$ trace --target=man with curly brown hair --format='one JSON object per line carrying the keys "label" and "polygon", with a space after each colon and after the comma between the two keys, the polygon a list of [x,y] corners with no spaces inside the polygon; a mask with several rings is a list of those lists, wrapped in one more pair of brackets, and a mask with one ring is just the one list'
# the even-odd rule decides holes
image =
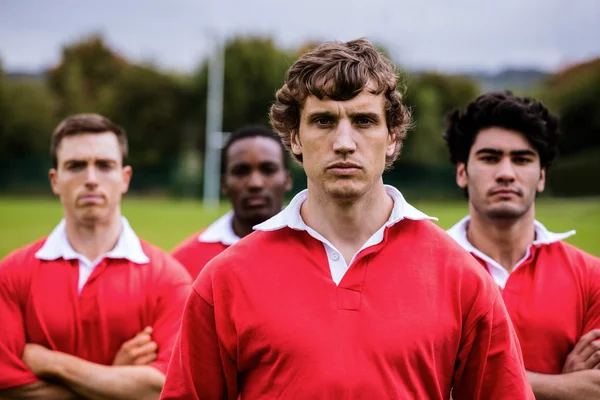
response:
{"label": "man with curly brown hair", "polygon": [[504,300],[518,335],[529,380],[538,399],[567,399],[600,398],[600,314],[600,260],[562,241],[576,232],[552,233],[535,218],[535,196],[544,190],[547,173],[557,155],[558,121],[542,103],[533,99],[515,96],[508,92],[490,92],[477,97],[462,113],[457,110],[450,117],[445,135],[456,170],[457,185],[466,191],[469,204],[469,214],[449,230],[450,234],[481,263],[501,288]]}
{"label": "man with curly brown hair", "polygon": [[306,172],[309,184],[282,212],[254,228],[258,231],[250,234],[212,260],[199,275],[186,308],[179,337],[161,398],[167,399],[256,399],[261,398],[312,399],[383,399],[390,398],[447,399],[452,391],[455,399],[526,399],[534,398],[526,378],[518,342],[496,285],[475,260],[426,216],[406,202],[398,190],[383,183],[382,174],[397,158],[411,118],[402,102],[393,65],[365,39],[345,43],[329,41],[301,57],[290,68],[270,112],[271,123]]}

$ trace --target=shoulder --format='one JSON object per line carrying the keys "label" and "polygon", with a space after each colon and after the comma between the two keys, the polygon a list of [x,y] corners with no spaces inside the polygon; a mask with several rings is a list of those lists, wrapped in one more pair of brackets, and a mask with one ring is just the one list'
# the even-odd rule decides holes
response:
{"label": "shoulder", "polygon": [[37,251],[41,249],[47,238],[47,236],[34,242],[19,248],[6,255],[0,262],[0,271],[4,271],[16,268],[21,269],[25,269],[31,265],[32,261],[36,261],[38,260],[35,255]]}
{"label": "shoulder", "polygon": [[576,273],[594,273],[599,274],[598,270],[600,267],[600,258],[597,257],[571,244],[562,241],[558,241],[550,244],[542,245],[539,251],[542,256],[538,256],[538,260],[542,261],[553,268],[558,268],[569,269]]}
{"label": "shoulder", "polygon": [[304,232],[296,231],[289,228],[283,228],[275,231],[255,231],[224,250],[209,261],[200,272],[194,284],[197,291],[205,293],[215,287],[226,286],[233,281],[244,281],[251,280],[254,275],[265,272],[266,265],[271,265],[273,260],[279,259],[281,255],[285,255],[303,245]]}
{"label": "shoulder", "polygon": [[171,253],[175,258],[182,262],[187,261],[191,258],[193,259],[204,254],[213,256],[213,253],[217,253],[228,247],[220,242],[202,242],[199,238],[203,231],[200,231],[189,237],[176,246],[174,250]]}
{"label": "shoulder", "polygon": [[[490,309],[497,300],[501,297],[499,289],[486,269],[450,235],[431,221],[418,221],[408,220],[397,230],[395,240],[398,240],[397,247],[410,248],[410,254],[420,257],[418,261],[419,267],[428,274],[447,290],[453,291],[459,300],[464,311],[474,312],[480,315]],[[401,244],[403,238],[407,241]]]}
{"label": "shoulder", "polygon": [[558,267],[567,268],[572,270],[579,275],[580,274],[598,282],[600,286],[600,258],[597,257],[571,244],[561,241],[544,246],[545,253],[553,267]]}
{"label": "shoulder", "polygon": [[143,251],[150,261],[144,266],[150,268],[152,274],[160,278],[161,281],[182,281],[191,282],[191,279],[188,273],[181,263],[170,254],[162,249],[140,238],[140,243]]}
{"label": "shoulder", "polygon": [[171,254],[176,255],[182,255],[197,248],[201,242],[200,243],[199,237],[205,230],[200,230],[202,231],[197,232],[183,240],[183,241],[176,245]]}
{"label": "shoulder", "polygon": [[0,286],[13,285],[18,288],[22,283],[24,286],[33,275],[32,275],[40,261],[35,255],[38,250],[42,247],[47,238],[43,238],[15,250],[10,253],[0,261]]}
{"label": "shoulder", "polygon": [[420,250],[422,255],[433,257],[439,262],[462,263],[477,267],[477,271],[481,270],[480,265],[476,262],[471,254],[467,251],[448,233],[431,221],[419,220],[403,220],[398,225],[395,231],[393,240],[406,242]]}

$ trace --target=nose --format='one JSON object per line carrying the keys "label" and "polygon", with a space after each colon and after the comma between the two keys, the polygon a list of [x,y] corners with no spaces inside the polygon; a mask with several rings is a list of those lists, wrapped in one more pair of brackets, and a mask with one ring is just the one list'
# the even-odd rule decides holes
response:
{"label": "nose", "polygon": [[98,185],[97,172],[94,166],[89,166],[86,171],[86,180],[85,182],[86,186],[91,187],[95,187]]}
{"label": "nose", "polygon": [[336,153],[341,154],[349,154],[353,153],[356,149],[356,143],[354,139],[354,130],[350,122],[346,120],[342,120],[338,125],[333,133],[334,135],[333,149]]}
{"label": "nose", "polygon": [[510,158],[507,157],[502,159],[498,165],[498,168],[496,172],[496,181],[499,183],[512,183],[515,179],[515,173],[512,162],[511,162]]}
{"label": "nose", "polygon": [[265,181],[263,174],[259,171],[254,171],[249,175],[248,182],[247,180],[248,189],[253,190],[259,190],[263,188]]}

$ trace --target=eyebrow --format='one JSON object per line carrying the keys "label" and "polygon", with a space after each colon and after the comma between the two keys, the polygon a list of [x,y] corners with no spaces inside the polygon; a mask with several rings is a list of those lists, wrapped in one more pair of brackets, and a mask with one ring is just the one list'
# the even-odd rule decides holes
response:
{"label": "eyebrow", "polygon": [[321,117],[325,117],[336,118],[338,117],[338,115],[330,111],[316,111],[309,113],[306,118],[311,121]]}
{"label": "eyebrow", "polygon": [[377,113],[371,112],[351,112],[349,115],[351,118],[364,117],[371,119],[375,121],[380,121],[381,117]]}
{"label": "eyebrow", "polygon": [[[501,150],[496,149],[492,148],[483,148],[475,152],[476,155],[483,154],[490,154],[498,156],[500,156],[504,154],[505,153]],[[527,149],[524,149],[520,150],[515,150],[508,152],[512,156],[535,156],[536,154],[533,150]]]}
{"label": "eyebrow", "polygon": [[[351,112],[347,115],[351,118],[364,117],[372,119],[376,121],[381,121],[381,116],[374,112],[370,112],[366,111],[364,112],[358,111],[356,112]],[[311,121],[321,117],[338,118],[339,116],[338,114],[330,111],[316,111],[308,114],[307,119]]]}
{"label": "eyebrow", "polygon": [[[63,162],[63,165],[80,164],[88,164],[90,160],[82,159],[68,159]],[[109,158],[105,158],[107,159],[97,159],[93,162],[96,163],[100,163],[117,164],[118,162],[117,160]]]}

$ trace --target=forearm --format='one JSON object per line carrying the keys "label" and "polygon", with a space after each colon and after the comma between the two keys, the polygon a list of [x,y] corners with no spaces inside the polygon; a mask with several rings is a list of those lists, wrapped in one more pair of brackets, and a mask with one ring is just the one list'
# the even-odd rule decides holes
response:
{"label": "forearm", "polygon": [[4,390],[0,390],[0,400],[43,400],[73,400],[78,398],[77,395],[68,389],[61,386],[55,385],[43,381],[39,381],[34,383],[25,385],[18,387]]}
{"label": "forearm", "polygon": [[92,363],[64,353],[57,353],[55,366],[51,375],[64,382],[69,388],[87,398],[100,400],[109,399],[113,400],[120,399],[158,399],[164,383],[164,375],[155,368],[148,366],[106,366]]}
{"label": "forearm", "polygon": [[575,400],[591,398],[600,398],[600,370],[584,370],[565,374],[552,375],[527,372],[527,375],[537,400]]}

